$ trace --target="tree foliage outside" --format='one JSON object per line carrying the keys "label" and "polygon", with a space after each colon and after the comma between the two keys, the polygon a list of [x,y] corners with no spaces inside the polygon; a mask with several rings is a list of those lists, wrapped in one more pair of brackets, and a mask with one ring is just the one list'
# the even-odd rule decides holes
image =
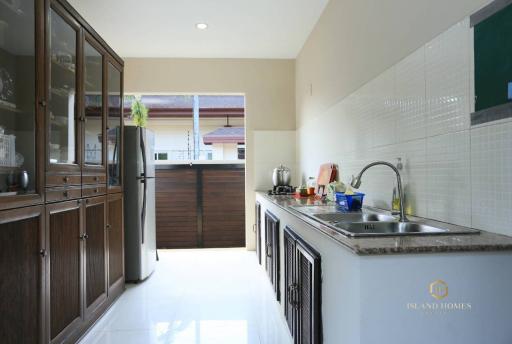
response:
{"label": "tree foliage outside", "polygon": [[146,106],[142,103],[141,98],[137,97],[133,100],[131,107],[131,117],[135,125],[139,127],[145,127],[147,124],[148,114],[148,110]]}

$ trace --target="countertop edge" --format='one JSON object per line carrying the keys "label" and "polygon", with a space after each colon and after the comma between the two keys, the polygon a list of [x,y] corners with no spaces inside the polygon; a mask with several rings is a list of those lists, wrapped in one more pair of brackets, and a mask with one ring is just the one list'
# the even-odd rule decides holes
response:
{"label": "countertop edge", "polygon": [[[448,244],[433,246],[396,246],[392,247],[379,245],[377,241],[388,240],[400,241],[401,242],[406,240],[406,238],[392,237],[394,238],[350,238],[292,209],[288,206],[278,203],[274,197],[263,191],[256,191],[256,195],[260,196],[281,209],[294,216],[303,222],[356,255],[361,256],[395,255],[416,254],[449,253],[488,252],[512,252],[512,238],[505,235],[483,231],[478,234],[454,234],[450,237],[465,237],[472,236],[474,239],[476,235],[480,240],[483,236],[495,239],[494,243],[479,243],[462,245]],[[360,243],[363,239],[367,242],[376,241],[375,247],[361,247]],[[437,236],[428,236],[435,241]],[[502,242],[507,240],[508,243]]]}

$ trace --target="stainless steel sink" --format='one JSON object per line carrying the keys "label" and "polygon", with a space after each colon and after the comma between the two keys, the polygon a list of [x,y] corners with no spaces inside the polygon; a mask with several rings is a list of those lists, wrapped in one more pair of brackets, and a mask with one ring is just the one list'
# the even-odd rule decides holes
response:
{"label": "stainless steel sink", "polygon": [[316,214],[312,216],[321,221],[328,222],[332,224],[342,223],[365,222],[376,222],[385,221],[389,222],[398,221],[392,216],[383,214],[371,213],[343,213],[339,212],[338,213]]}
{"label": "stainless steel sink", "polygon": [[410,218],[411,221],[401,222],[395,217],[385,212],[368,207],[363,207],[362,211],[358,212],[342,212],[336,206],[330,205],[322,206],[318,205],[312,206],[297,206],[291,207],[296,211],[341,233],[349,237],[372,237],[392,236],[415,235],[468,234],[478,234],[479,230],[449,224],[431,220]]}
{"label": "stainless steel sink", "polygon": [[373,236],[377,235],[379,236],[388,235],[393,236],[397,235],[418,234],[439,234],[448,232],[447,229],[435,227],[415,222],[383,222],[372,221],[370,222],[364,222],[342,223],[336,224],[335,226],[343,231],[348,232],[348,235],[359,236]]}

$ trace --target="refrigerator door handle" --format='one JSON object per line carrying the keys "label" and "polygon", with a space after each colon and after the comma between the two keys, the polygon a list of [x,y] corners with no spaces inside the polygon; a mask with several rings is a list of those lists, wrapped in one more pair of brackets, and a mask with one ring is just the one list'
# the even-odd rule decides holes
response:
{"label": "refrigerator door handle", "polygon": [[[147,185],[144,181],[145,177],[141,177],[141,181],[144,185],[143,190],[143,202],[141,212],[141,243],[144,244],[145,228],[146,209],[147,197]],[[142,157],[143,169],[142,176],[146,176],[146,157],[144,137],[143,132],[143,128],[139,128],[140,138],[140,146]]]}

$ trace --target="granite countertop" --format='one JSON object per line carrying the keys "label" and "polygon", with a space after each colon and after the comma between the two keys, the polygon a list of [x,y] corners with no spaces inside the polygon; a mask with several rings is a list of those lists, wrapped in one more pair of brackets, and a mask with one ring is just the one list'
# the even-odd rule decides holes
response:
{"label": "granite countertop", "polygon": [[[429,220],[430,223],[451,229],[451,233],[440,235],[420,235],[385,237],[348,237],[333,229],[293,209],[292,206],[319,205],[329,205],[334,203],[310,198],[296,198],[292,196],[268,195],[265,191],[256,193],[286,211],[300,219],[358,255],[374,255],[420,253],[472,252],[481,251],[512,251],[512,237],[483,231],[472,234],[457,234],[457,230],[461,231],[468,228]],[[416,217],[408,216],[412,220],[421,222],[427,220]]]}

